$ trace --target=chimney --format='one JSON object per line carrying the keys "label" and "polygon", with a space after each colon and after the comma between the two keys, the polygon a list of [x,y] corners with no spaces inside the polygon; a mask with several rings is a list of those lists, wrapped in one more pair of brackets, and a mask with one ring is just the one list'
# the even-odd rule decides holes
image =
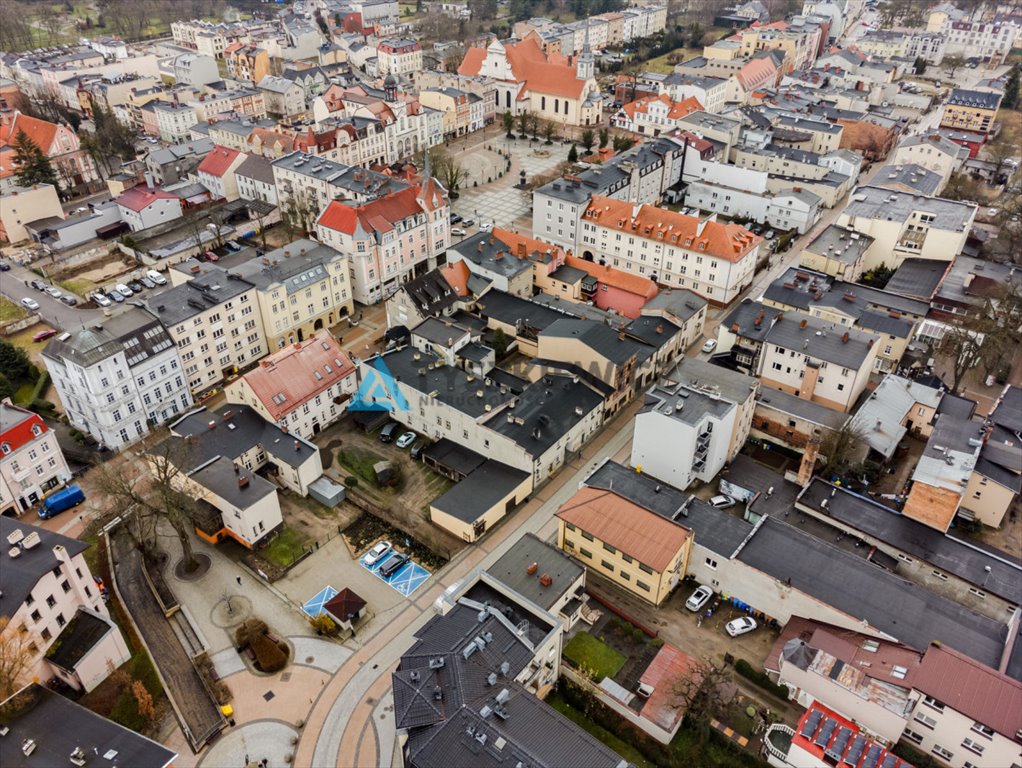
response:
{"label": "chimney", "polygon": [[545,587],[549,587],[552,583],[552,578],[549,574],[545,573],[540,577],[540,582],[541,586]]}
{"label": "chimney", "polygon": [[800,322],[800,326],[799,324],[800,329],[804,329],[806,328],[808,323],[806,319],[802,319]]}
{"label": "chimney", "polygon": [[208,423],[208,428],[211,430],[215,429],[216,425],[216,424],[215,420],[210,420]]}
{"label": "chimney", "polygon": [[294,442],[294,447],[296,452],[300,452],[300,443],[297,439]]}
{"label": "chimney", "polygon": [[800,487],[806,487],[812,478],[820,446],[818,438],[811,438],[805,447],[799,468],[797,482]]}
{"label": "chimney", "polygon": [[537,572],[538,568],[538,563],[534,562],[528,566],[527,570],[527,574],[531,576]]}
{"label": "chimney", "polygon": [[239,489],[242,489],[248,487],[250,481],[248,475],[241,475],[238,480]]}
{"label": "chimney", "polygon": [[842,336],[842,342],[846,344],[849,340],[850,336],[848,332],[846,331]]}

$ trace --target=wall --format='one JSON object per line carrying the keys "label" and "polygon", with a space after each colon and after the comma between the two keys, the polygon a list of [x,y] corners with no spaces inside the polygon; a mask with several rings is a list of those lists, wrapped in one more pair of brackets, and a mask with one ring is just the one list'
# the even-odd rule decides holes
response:
{"label": "wall", "polygon": [[[925,753],[932,753],[935,747],[939,746],[950,752],[952,756],[939,755],[942,762],[954,768],[963,768],[967,760],[976,768],[999,768],[1017,763],[1019,759],[1019,745],[996,732],[990,739],[972,730],[974,720],[946,705],[941,712],[928,705],[920,698],[912,714],[913,718],[909,723],[903,739]],[[978,755],[962,746],[964,739],[969,739],[983,749],[982,755]],[[928,718],[929,727],[915,718]],[[913,738],[911,734],[917,734],[919,738]]]}
{"label": "wall", "polygon": [[[105,617],[102,617],[111,629],[96,646],[78,662],[74,671],[85,692],[89,692],[94,689],[110,674],[111,670],[119,667],[131,658],[131,654],[117,625]],[[91,611],[85,611],[98,615]]]}
{"label": "wall", "polygon": [[974,514],[977,520],[987,526],[999,528],[1003,522],[1004,516],[1016,495],[1013,491],[989,479],[974,471],[963,496],[962,507]]}
{"label": "wall", "polygon": [[[523,479],[521,483],[498,500],[494,505],[484,512],[474,522],[466,522],[437,508],[431,503],[430,508],[430,518],[432,522],[448,531],[458,538],[471,542],[475,541],[488,531],[507,514],[511,513],[515,507],[525,499],[532,490],[532,478],[528,476]],[[483,520],[482,528],[477,536],[475,530],[475,524]]]}

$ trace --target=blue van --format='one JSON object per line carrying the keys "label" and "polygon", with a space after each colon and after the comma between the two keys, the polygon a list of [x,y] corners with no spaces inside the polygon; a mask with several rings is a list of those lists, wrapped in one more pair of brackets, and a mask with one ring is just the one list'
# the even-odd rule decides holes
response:
{"label": "blue van", "polygon": [[38,512],[40,519],[49,519],[60,513],[76,506],[85,501],[85,495],[79,485],[75,484],[53,494],[47,497],[43,502]]}

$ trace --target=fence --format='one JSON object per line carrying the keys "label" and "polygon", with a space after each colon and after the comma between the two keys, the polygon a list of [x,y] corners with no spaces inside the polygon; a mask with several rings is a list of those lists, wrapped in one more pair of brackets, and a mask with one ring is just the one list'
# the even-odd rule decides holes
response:
{"label": "fence", "polygon": [[0,329],[0,335],[9,336],[34,325],[42,321],[39,313],[31,313],[26,317],[19,320],[11,321],[3,325]]}

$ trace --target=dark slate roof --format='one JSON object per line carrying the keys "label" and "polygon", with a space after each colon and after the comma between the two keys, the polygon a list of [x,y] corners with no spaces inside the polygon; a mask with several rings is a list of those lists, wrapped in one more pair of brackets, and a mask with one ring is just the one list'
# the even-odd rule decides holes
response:
{"label": "dark slate roof", "polygon": [[[261,476],[246,469],[235,471],[235,463],[231,459],[220,456],[190,473],[190,478],[239,509],[247,509],[267,496],[276,494],[276,486]],[[248,483],[242,487],[241,482],[242,477],[248,478]]]}
{"label": "dark slate roof", "polygon": [[[144,768],[163,768],[170,765],[178,755],[166,747],[85,708],[39,684],[32,684],[11,699],[4,717],[4,723],[10,730],[0,741],[0,764],[7,766],[64,766],[69,764],[68,758],[76,748],[82,748],[89,765],[115,764],[102,758],[108,753],[115,753],[117,765]],[[22,744],[27,738],[35,741],[37,747],[29,759],[22,752]]]}
{"label": "dark slate roof", "polygon": [[219,267],[211,266],[185,283],[172,287],[148,299],[146,303],[150,311],[167,326],[172,326],[232,299],[252,289],[254,285],[248,281],[230,278],[225,270]]}
{"label": "dark slate roof", "polygon": [[[726,318],[721,322],[721,326],[736,334],[741,338],[745,338],[760,342],[764,340],[774,319],[778,316],[783,314],[783,310],[749,299],[744,299],[740,304],[736,306]],[[755,320],[761,317],[760,324],[756,324]]]}
{"label": "dark slate roof", "polygon": [[491,290],[479,299],[477,306],[483,318],[493,318],[504,323],[526,329],[534,329],[538,333],[566,316],[563,312],[558,311],[520,297],[497,290]]}
{"label": "dark slate roof", "polygon": [[249,153],[247,157],[238,167],[235,172],[235,176],[243,176],[267,184],[274,184],[274,179],[272,165],[268,159],[254,153]]}
{"label": "dark slate roof", "polygon": [[617,364],[624,364],[634,356],[642,358],[646,345],[617,332],[602,324],[591,321],[568,319],[560,319],[546,328],[541,335],[559,338],[576,338],[597,354]]}
{"label": "dark slate roof", "polygon": [[[543,541],[533,533],[526,533],[502,556],[485,571],[510,589],[548,611],[562,595],[566,586],[574,582],[583,574],[585,569],[561,550]],[[553,581],[551,587],[541,586],[539,579],[542,574],[549,574]],[[532,564],[538,565],[535,573],[529,575],[528,570]]]}
{"label": "dark slate roof", "polygon": [[887,165],[879,169],[872,179],[875,186],[894,188],[906,187],[926,196],[934,195],[942,184],[943,178],[940,174],[915,164],[911,164]]}
{"label": "dark slate roof", "polygon": [[475,469],[465,478],[444,494],[432,501],[430,505],[441,511],[467,523],[473,523],[500,503],[529,477],[528,473],[493,460],[486,460],[482,465]]}
{"label": "dark slate roof", "polygon": [[510,253],[510,247],[497,237],[487,232],[478,233],[451,246],[448,251],[459,255],[464,259],[491,273],[497,274],[510,278],[522,272],[533,268],[533,262],[528,259],[521,259]]}
{"label": "dark slate roof", "polygon": [[[200,408],[185,415],[171,425],[172,434],[182,438],[193,436],[198,439],[185,450],[185,463],[191,468],[198,467],[218,456],[234,459],[258,444],[274,458],[292,466],[300,466],[313,454],[319,452],[315,445],[284,432],[275,424],[266,421],[248,405],[228,404],[215,411]],[[217,424],[212,430],[208,424],[212,421]]]}
{"label": "dark slate roof", "polygon": [[402,285],[401,289],[407,293],[419,311],[426,315],[439,315],[452,306],[459,300],[456,292],[444,277],[439,269],[434,269]]}
{"label": "dark slate roof", "polygon": [[946,262],[917,258],[910,258],[904,260],[891,277],[884,289],[888,291],[929,301],[941,283],[950,265]]}
{"label": "dark slate roof", "polygon": [[911,335],[914,324],[911,320],[900,317],[892,317],[888,314],[883,314],[874,311],[866,310],[859,315],[856,325],[862,329],[899,338],[908,339]]}
{"label": "dark slate roof", "polygon": [[663,318],[655,316],[643,315],[634,319],[623,328],[626,333],[638,339],[653,348],[659,348],[669,343],[674,339],[681,329],[673,323]]}
{"label": "dark slate roof", "polygon": [[43,355],[61,361],[65,358],[84,367],[89,367],[123,351],[130,368],[172,347],[174,343],[158,319],[143,308],[134,306],[126,310],[80,330],[61,334],[51,339],[43,351]]}
{"label": "dark slate roof", "polygon": [[[837,326],[812,317],[803,316],[799,318],[787,317],[780,318],[769,331],[766,337],[768,343],[857,371],[870,352],[870,342],[876,342],[877,336],[852,328]],[[843,340],[845,333],[849,336],[847,341]],[[800,327],[804,321],[806,328]]]}
{"label": "dark slate roof", "polygon": [[469,329],[458,324],[446,318],[428,317],[411,330],[412,336],[417,336],[427,341],[445,348],[450,347],[464,336],[470,333]]}
{"label": "dark slate roof", "polygon": [[[1022,561],[1006,552],[987,551],[904,516],[869,499],[842,488],[838,488],[819,478],[814,478],[802,494],[799,504],[871,536],[947,572],[1016,604],[1022,604]],[[821,503],[826,498],[827,508],[821,509]]]}
{"label": "dark slate roof", "polygon": [[311,240],[301,239],[266,254],[264,258],[251,258],[231,268],[230,272],[255,285],[262,291],[275,284],[283,284],[288,294],[306,289],[311,282],[327,278],[327,273],[323,264],[332,260],[339,255],[334,249]]}
{"label": "dark slate roof", "polygon": [[550,274],[550,278],[568,284],[575,284],[580,282],[589,274],[582,270],[571,266],[563,265]]}
{"label": "dark slate roof", "polygon": [[[5,551],[0,569],[0,616],[13,616],[40,579],[60,563],[52,549],[61,544],[71,558],[85,551],[89,547],[82,542],[43,528],[22,523],[5,515],[0,517],[0,533]],[[28,537],[30,533],[37,532],[41,543],[29,549],[21,548],[21,554],[16,558],[12,558],[5,552],[13,547],[7,538],[19,530],[23,537]]]}
{"label": "dark slate roof", "polygon": [[991,667],[998,668],[1007,638],[1007,628],[1003,622],[981,615],[920,585],[897,576],[867,561],[774,518],[767,517],[739,553],[738,559],[781,583],[789,583],[795,588],[851,616],[862,619],[899,641],[919,649],[924,649],[936,639]]}
{"label": "dark slate roof", "polygon": [[687,289],[675,289],[667,288],[660,291],[643,306],[642,313],[647,314],[663,311],[671,314],[684,322],[693,316],[709,303],[706,299]]}
{"label": "dark slate roof", "polygon": [[477,342],[472,342],[460,348],[457,352],[457,356],[474,362],[481,363],[487,359],[493,351],[491,348]]}
{"label": "dark slate roof", "polygon": [[996,92],[954,88],[948,97],[947,104],[975,108],[979,108],[991,110],[996,110],[1001,102],[1003,95]]}
{"label": "dark slate roof", "polygon": [[804,419],[810,422],[824,426],[832,430],[838,430],[849,418],[848,414],[829,408],[820,404],[768,386],[761,386],[757,398],[757,404]]}
{"label": "dark slate roof", "polygon": [[113,627],[101,618],[80,608],[46,651],[46,659],[65,670],[73,670],[85,655],[90,652]]}
{"label": "dark slate roof", "polygon": [[565,436],[573,427],[602,405],[603,398],[580,380],[576,382],[573,378],[551,374],[525,388],[516,401],[513,408],[492,416],[484,423],[492,430],[509,438],[528,452],[532,457],[537,458]]}
{"label": "dark slate roof", "polygon": [[1022,388],[1010,384],[1003,393],[1000,401],[990,417],[994,423],[1012,432],[1022,432]]}
{"label": "dark slate roof", "polygon": [[452,471],[462,475],[468,475],[485,462],[487,459],[481,455],[445,437],[425,449],[424,456],[434,462]]}

